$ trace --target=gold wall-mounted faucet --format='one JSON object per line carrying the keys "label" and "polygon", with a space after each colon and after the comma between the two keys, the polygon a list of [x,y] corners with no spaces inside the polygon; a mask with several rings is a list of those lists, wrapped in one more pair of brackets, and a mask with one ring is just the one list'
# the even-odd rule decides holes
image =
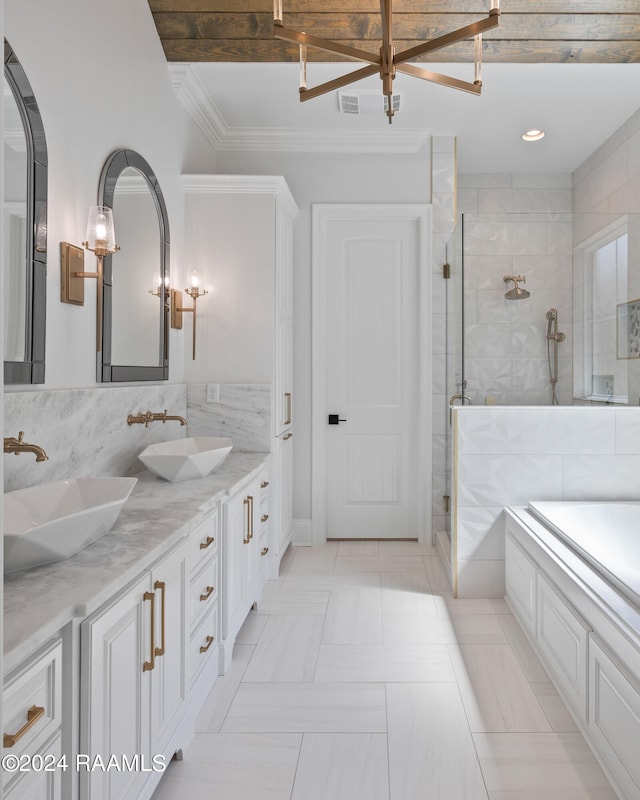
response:
{"label": "gold wall-mounted faucet", "polygon": [[163,423],[167,421],[179,421],[181,426],[185,426],[187,423],[184,417],[176,415],[168,415],[166,409],[162,412],[153,412],[149,411],[135,415],[128,415],[127,420],[128,425],[139,424],[143,424],[148,428],[149,423],[155,421],[162,421]]}
{"label": "gold wall-mounted faucet", "polygon": [[16,455],[25,452],[33,453],[36,457],[36,461],[39,462],[48,460],[48,456],[43,448],[35,444],[28,443],[23,441],[24,431],[20,431],[17,438],[13,437],[4,438],[4,453],[12,453]]}

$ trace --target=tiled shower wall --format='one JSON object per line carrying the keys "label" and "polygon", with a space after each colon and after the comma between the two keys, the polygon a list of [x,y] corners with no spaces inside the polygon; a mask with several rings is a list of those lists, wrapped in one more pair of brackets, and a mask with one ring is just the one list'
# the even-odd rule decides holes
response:
{"label": "tiled shower wall", "polygon": [[[547,311],[554,307],[558,312],[558,330],[567,337],[559,346],[559,377],[557,392],[560,404],[572,404],[572,175],[474,174],[459,176],[459,207],[464,216],[464,268],[465,366],[466,390],[475,404],[522,405],[547,405],[551,403],[547,349]],[[530,298],[517,301],[505,300],[505,291],[512,286],[502,280],[506,274],[525,276]]]}

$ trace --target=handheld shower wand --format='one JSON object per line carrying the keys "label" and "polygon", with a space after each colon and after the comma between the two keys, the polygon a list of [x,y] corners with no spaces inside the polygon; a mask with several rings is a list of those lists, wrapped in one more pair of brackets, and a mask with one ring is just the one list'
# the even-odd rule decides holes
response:
{"label": "handheld shower wand", "polygon": [[[547,325],[547,333],[546,337],[547,347],[547,357],[549,373],[549,380],[552,392],[552,405],[558,405],[559,403],[556,392],[556,387],[558,380],[558,343],[565,341],[565,334],[557,331],[558,315],[557,309],[552,308],[546,313]],[[551,342],[553,342],[553,363],[552,365]]]}

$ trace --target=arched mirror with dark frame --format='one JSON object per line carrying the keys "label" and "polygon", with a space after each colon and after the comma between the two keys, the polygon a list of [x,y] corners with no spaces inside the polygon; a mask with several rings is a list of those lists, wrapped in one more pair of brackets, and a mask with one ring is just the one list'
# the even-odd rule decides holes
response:
{"label": "arched mirror with dark frame", "polygon": [[4,324],[4,384],[39,384],[45,381],[47,225],[47,149],[43,121],[31,85],[11,45],[4,39],[4,234],[3,249],[4,271],[3,296]]}
{"label": "arched mirror with dark frame", "polygon": [[104,258],[104,274],[102,352],[98,354],[98,382],[155,381],[168,379],[168,319],[170,242],[167,210],[157,178],[147,161],[134,150],[123,149],[112,153],[105,163],[100,177],[98,203],[112,208],[116,240],[121,250]]}

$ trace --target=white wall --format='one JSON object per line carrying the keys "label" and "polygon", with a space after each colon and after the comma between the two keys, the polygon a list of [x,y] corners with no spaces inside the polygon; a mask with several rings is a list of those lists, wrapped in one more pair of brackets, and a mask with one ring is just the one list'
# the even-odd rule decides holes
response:
{"label": "white wall", "polygon": [[[5,5],[5,34],[25,69],[39,105],[47,138],[49,170],[46,387],[84,387],[96,384],[95,326],[96,322],[95,281],[86,281],[84,307],[60,304],[59,241],[68,241],[79,246],[84,237],[88,207],[96,202],[98,182],[103,163],[113,150],[125,147],[137,150],[155,170],[168,208],[172,241],[172,274],[182,271],[182,197],[179,179],[186,142],[210,167],[211,157],[174,96],[167,65],[146,0],[112,0],[106,5],[96,0],[6,0]],[[182,337],[172,333],[171,381],[182,380]],[[85,263],[87,271],[95,270],[95,260],[88,254]]]}

